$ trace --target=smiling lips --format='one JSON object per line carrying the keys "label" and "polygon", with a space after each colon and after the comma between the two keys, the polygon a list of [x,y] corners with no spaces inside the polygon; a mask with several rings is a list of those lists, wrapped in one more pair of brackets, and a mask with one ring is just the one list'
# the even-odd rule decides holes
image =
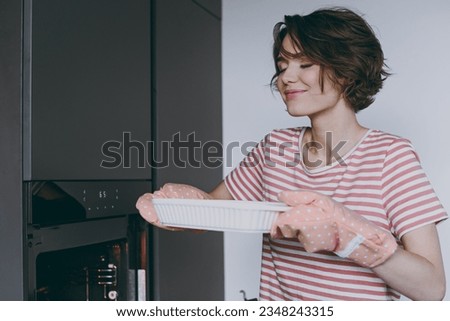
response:
{"label": "smiling lips", "polygon": [[287,101],[288,100],[295,98],[298,95],[302,94],[306,92],[306,90],[298,89],[292,89],[288,90],[285,90],[284,93],[286,97]]}

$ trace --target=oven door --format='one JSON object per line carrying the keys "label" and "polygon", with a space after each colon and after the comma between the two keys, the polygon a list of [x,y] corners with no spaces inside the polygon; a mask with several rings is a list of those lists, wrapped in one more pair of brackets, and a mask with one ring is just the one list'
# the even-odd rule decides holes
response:
{"label": "oven door", "polygon": [[145,226],[141,219],[136,216],[124,216],[115,218],[95,220],[41,228],[33,227],[27,233],[29,277],[28,282],[28,300],[34,300],[67,301],[74,300],[78,301],[89,300],[101,301],[124,300],[146,300],[147,294],[146,273],[148,269],[146,265],[147,241],[148,237]]}

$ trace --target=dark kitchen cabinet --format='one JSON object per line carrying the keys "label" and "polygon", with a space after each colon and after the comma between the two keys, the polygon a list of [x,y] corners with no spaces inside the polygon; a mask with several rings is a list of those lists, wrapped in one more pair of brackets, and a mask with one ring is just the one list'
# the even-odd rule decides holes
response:
{"label": "dark kitchen cabinet", "polygon": [[0,292],[0,300],[20,300],[24,298],[25,285],[24,256],[25,238],[22,199],[22,122],[21,118],[22,112],[22,16],[23,5],[21,1],[8,0],[0,2],[0,134],[0,247],[2,259],[0,266],[0,283],[2,284]]}
{"label": "dark kitchen cabinet", "polygon": [[[168,182],[174,182],[191,184],[205,190],[210,190],[222,179],[222,168],[212,160],[211,165],[205,158],[208,154],[206,148],[222,141],[221,100],[221,38],[220,1],[192,1],[186,0],[178,1],[175,7],[173,1],[156,0],[153,7],[154,17],[154,38],[152,43],[154,48],[153,63],[154,80],[153,84],[154,120],[153,130],[158,142],[173,142],[179,139],[186,147],[178,150],[174,148],[170,155],[171,163],[169,167],[160,166],[154,173],[154,187],[158,188]],[[154,239],[155,297],[159,300],[224,300],[224,288],[223,233],[209,232],[198,236],[190,232],[174,233],[155,229]],[[159,145],[157,155],[165,155],[164,145]]]}
{"label": "dark kitchen cabinet", "polygon": [[30,181],[49,180],[78,180],[151,179],[151,168],[144,162],[138,162],[145,156],[145,152],[129,146],[134,141],[144,144],[151,139],[151,59],[151,13],[149,0],[24,0],[24,79],[23,83],[24,151],[24,180]]}
{"label": "dark kitchen cabinet", "polygon": [[[222,139],[221,110],[221,0],[2,0],[0,4],[0,153],[0,248],[4,264],[0,264],[0,300],[44,300],[73,299],[166,300],[222,300],[224,296],[223,237],[221,233],[194,234],[189,232],[171,233],[152,228],[137,215],[134,205],[137,196],[169,182],[188,183],[210,191],[222,178],[220,143]],[[89,288],[90,283],[100,283],[102,276],[114,279],[107,288]],[[206,160],[205,147],[216,148],[215,161]],[[68,290],[63,283],[75,283],[84,278],[91,279]],[[106,275],[93,274],[99,267]],[[49,200],[47,195],[55,195],[55,202]],[[186,143],[192,154],[186,155]]]}

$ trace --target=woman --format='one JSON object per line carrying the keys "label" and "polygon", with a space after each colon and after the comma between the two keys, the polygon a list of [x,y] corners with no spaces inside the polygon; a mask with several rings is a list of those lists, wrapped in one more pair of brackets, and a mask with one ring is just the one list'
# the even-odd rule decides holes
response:
{"label": "woman", "polygon": [[318,10],[308,15],[285,16],[285,20],[274,27],[274,59],[276,72],[272,80],[286,105],[288,113],[295,117],[308,116],[311,127],[292,128],[271,131],[234,170],[209,194],[190,186],[169,184],[153,194],[145,194],[138,201],[137,206],[142,216],[151,223],[161,227],[151,204],[152,197],[171,197],[283,201],[293,209],[280,214],[269,235],[264,235],[260,295],[262,300],[396,300],[402,294],[414,300],[441,300],[445,294],[445,278],[436,224],[448,217],[435,194],[421,167],[413,148],[408,140],[376,130],[370,130],[359,124],[355,114],[370,105],[388,75],[384,68],[384,59],[381,47],[370,26],[358,15],[348,9],[335,8]]}

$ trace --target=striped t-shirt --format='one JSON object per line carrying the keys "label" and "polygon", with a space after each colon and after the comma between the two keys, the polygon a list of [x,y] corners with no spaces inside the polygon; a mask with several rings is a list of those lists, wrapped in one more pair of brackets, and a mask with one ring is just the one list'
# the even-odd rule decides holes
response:
{"label": "striped t-shirt", "polygon": [[[445,219],[447,215],[430,184],[409,141],[377,130],[369,130],[366,134],[352,150],[329,165],[311,169],[304,165],[300,145],[305,128],[293,128],[271,131],[225,179],[225,183],[233,198],[238,200],[277,201],[277,194],[285,190],[307,189],[327,195],[386,230],[390,230],[398,240],[405,234],[424,225],[438,222]],[[271,239],[269,235],[264,235],[263,240],[262,263],[260,286],[260,300],[395,300],[401,297],[370,269],[362,267],[347,259],[341,258],[330,252],[307,253],[297,239]]]}

